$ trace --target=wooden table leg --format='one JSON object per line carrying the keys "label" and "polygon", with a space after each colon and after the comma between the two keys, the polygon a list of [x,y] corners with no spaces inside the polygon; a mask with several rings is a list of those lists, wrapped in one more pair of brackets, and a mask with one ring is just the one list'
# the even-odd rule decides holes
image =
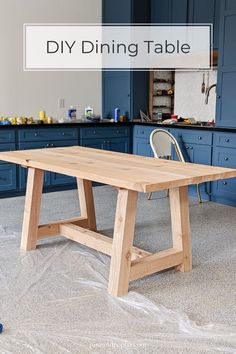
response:
{"label": "wooden table leg", "polygon": [[116,296],[122,296],[127,294],[128,290],[130,272],[131,264],[131,256],[133,241],[134,234],[135,222],[137,203],[137,192],[123,189],[120,189],[118,192],[116,213],[112,249],[110,269],[108,291],[111,295]]}
{"label": "wooden table leg", "polygon": [[95,231],[97,230],[96,224],[96,220],[94,202],[92,186],[92,182],[88,180],[77,178],[78,191],[79,195],[80,209],[81,213],[81,217],[84,217],[88,219],[88,229]]}
{"label": "wooden table leg", "polygon": [[28,174],[27,185],[25,203],[23,224],[22,233],[21,244],[21,248],[26,251],[33,250],[36,248],[39,221],[41,202],[42,193],[43,185],[43,181],[44,171],[38,169],[28,168]]}
{"label": "wooden table leg", "polygon": [[183,187],[175,188],[170,189],[170,203],[171,217],[172,231],[173,247],[183,251],[183,263],[176,268],[183,272],[191,271],[192,267],[191,239],[190,228],[189,214],[188,191],[188,186]]}

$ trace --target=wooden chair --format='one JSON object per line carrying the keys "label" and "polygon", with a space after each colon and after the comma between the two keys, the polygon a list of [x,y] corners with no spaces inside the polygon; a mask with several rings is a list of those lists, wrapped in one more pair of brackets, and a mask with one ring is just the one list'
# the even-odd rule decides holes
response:
{"label": "wooden chair", "polygon": [[[162,158],[171,159],[172,151],[172,147],[174,147],[174,149],[178,158],[180,162],[185,162],[185,160],[179,145],[177,141],[173,135],[167,131],[163,129],[156,129],[151,133],[150,138],[150,142],[153,153],[155,158]],[[197,193],[199,202],[200,204],[202,201],[199,185],[199,184],[196,185],[197,189]],[[152,194],[153,193],[149,193],[148,198],[150,201]],[[168,197],[169,195],[169,190],[167,195]]]}

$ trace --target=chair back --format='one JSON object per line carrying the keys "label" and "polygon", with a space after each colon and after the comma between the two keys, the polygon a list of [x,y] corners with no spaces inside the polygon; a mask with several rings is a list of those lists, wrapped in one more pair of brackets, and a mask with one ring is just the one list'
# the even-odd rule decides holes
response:
{"label": "chair back", "polygon": [[150,141],[151,147],[156,158],[171,158],[172,148],[173,145],[179,160],[182,162],[185,162],[184,158],[178,143],[174,136],[170,133],[167,131],[163,129],[156,129],[151,133],[150,137]]}

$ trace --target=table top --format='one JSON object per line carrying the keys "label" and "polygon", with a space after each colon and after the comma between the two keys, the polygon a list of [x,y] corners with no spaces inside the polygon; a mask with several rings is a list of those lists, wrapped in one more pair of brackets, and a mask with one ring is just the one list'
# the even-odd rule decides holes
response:
{"label": "table top", "polygon": [[25,166],[63,174],[106,184],[121,188],[133,190],[140,192],[150,192],[162,189],[166,189],[194,184],[221,179],[236,177],[236,169],[229,169],[218,167],[179,162],[121,153],[89,148],[76,146],[70,147],[16,151],[4,152],[0,153],[0,160],[11,162]]}

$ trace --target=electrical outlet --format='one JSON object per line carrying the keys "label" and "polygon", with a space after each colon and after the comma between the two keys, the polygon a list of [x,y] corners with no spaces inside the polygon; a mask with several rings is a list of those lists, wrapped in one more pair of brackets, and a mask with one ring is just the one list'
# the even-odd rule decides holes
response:
{"label": "electrical outlet", "polygon": [[65,106],[65,102],[64,98],[59,98],[58,101],[58,108],[64,108]]}

